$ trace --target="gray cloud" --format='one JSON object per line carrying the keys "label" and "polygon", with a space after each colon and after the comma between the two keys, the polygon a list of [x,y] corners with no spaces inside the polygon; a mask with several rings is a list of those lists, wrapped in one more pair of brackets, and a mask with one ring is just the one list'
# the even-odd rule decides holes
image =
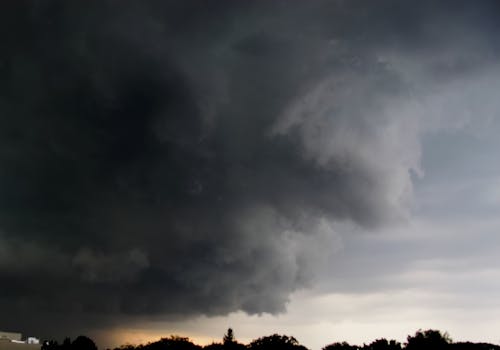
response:
{"label": "gray cloud", "polygon": [[[217,315],[239,310],[254,313],[283,311],[290,293],[311,283],[316,268],[339,242],[329,223],[342,220],[370,228],[406,219],[412,195],[411,172],[420,172],[420,135],[428,124],[412,106],[428,80],[416,86],[401,72],[411,65],[412,50],[423,47],[432,34],[423,30],[425,23],[436,23],[447,7],[445,1],[434,11],[425,1],[416,11],[390,1],[380,6],[339,1],[294,5],[284,2],[235,3],[231,2],[103,2],[78,5],[52,0],[47,3],[2,5],[2,42],[0,118],[0,227],[3,233],[0,242],[0,278],[7,287],[0,290],[1,315],[16,314],[13,326],[50,332],[71,327],[131,315]],[[464,65],[454,65],[436,87],[462,72]],[[476,19],[463,19],[461,9],[455,23],[476,23]],[[425,73],[431,76],[435,65],[424,63]],[[49,312],[53,321],[40,325]],[[481,13],[489,13],[486,2]]]}
{"label": "gray cloud", "polygon": [[147,255],[143,252],[139,250],[132,250],[125,253],[110,255],[97,254],[93,251],[88,249],[82,249],[74,257],[72,261],[76,268],[81,271],[81,278],[87,282],[98,282],[111,283],[123,281],[131,281],[135,279],[136,275],[149,266],[149,261]]}

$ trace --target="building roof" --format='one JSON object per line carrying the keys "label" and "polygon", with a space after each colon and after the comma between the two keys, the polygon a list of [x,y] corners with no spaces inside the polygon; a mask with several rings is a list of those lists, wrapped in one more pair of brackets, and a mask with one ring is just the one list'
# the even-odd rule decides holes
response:
{"label": "building roof", "polygon": [[21,333],[11,332],[0,331],[0,339],[6,339],[10,340],[21,341],[22,335]]}

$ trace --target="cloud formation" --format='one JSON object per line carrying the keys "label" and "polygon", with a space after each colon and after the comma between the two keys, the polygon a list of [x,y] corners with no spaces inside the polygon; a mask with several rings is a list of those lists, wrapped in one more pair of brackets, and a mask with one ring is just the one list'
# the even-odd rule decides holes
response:
{"label": "cloud formation", "polygon": [[[290,293],[311,283],[317,265],[339,244],[331,223],[345,221],[371,228],[406,219],[412,192],[411,173],[420,173],[420,134],[430,123],[415,106],[415,92],[421,97],[422,82],[413,87],[402,71],[417,71],[423,67],[407,57],[429,37],[422,24],[436,23],[448,3],[443,1],[434,15],[428,2],[423,2],[418,12],[407,10],[396,2],[388,1],[381,5],[342,1],[290,4],[286,2],[195,2],[173,1],[72,3],[53,1],[42,3],[3,4],[0,118],[0,278],[4,287],[0,291],[2,315],[14,314],[14,326],[35,328],[48,313],[57,315],[46,329],[84,322],[86,315],[162,315],[166,317],[225,314],[239,309],[251,314],[283,312]],[[434,84],[437,88],[453,82],[454,72],[473,69],[476,62],[467,56],[463,65],[447,67],[449,74]],[[442,60],[424,64],[426,74]],[[34,321],[26,327],[27,315]]]}

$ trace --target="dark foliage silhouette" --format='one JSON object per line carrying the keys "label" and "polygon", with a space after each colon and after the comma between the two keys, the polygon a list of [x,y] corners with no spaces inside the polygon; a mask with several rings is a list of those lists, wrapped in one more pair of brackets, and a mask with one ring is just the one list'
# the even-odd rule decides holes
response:
{"label": "dark foliage silhouette", "polygon": [[397,342],[398,341],[392,340],[388,341],[387,339],[383,338],[382,339],[378,339],[367,345],[363,345],[363,350],[401,350],[401,343]]}
{"label": "dark foliage silhouette", "polygon": [[143,350],[202,350],[201,346],[197,345],[193,343],[186,337],[175,336],[171,336],[167,338],[163,338],[156,342],[149,343],[141,347],[139,347]]}
{"label": "dark foliage silhouette", "polygon": [[307,348],[299,344],[295,338],[284,335],[273,334],[273,335],[262,337],[252,341],[248,346],[249,350],[271,350],[269,349],[278,350],[307,350]]}
{"label": "dark foliage silhouette", "polygon": [[80,335],[72,342],[70,338],[66,337],[61,345],[56,340],[47,340],[42,342],[41,350],[98,350],[96,345],[92,339],[86,336]]}
{"label": "dark foliage silhouette", "polygon": [[227,350],[243,350],[247,347],[246,346],[236,341],[232,328],[228,328],[227,333],[224,335],[223,340],[223,348]]}
{"label": "dark foliage silhouette", "polygon": [[420,330],[416,332],[415,336],[407,336],[407,342],[405,348],[407,350],[416,350],[427,349],[431,350],[438,349],[448,349],[451,342],[451,339],[447,333],[442,334],[439,330],[432,330],[430,329],[425,331]]}
{"label": "dark foliage silhouette", "polygon": [[93,340],[85,336],[78,336],[71,344],[71,350],[97,350],[97,347]]}
{"label": "dark foliage silhouette", "polygon": [[41,350],[59,350],[59,345],[57,341],[53,340],[47,340],[42,343]]}
{"label": "dark foliage silhouette", "polygon": [[[220,343],[214,343],[207,345],[202,348],[205,350],[224,350],[225,348],[224,344]],[[243,347],[245,347],[244,344]]]}
{"label": "dark foliage silhouette", "polygon": [[236,339],[233,331],[232,328],[228,328],[227,332],[223,335],[222,343],[213,343],[208,345],[203,348],[205,350],[245,350],[247,347],[243,344],[238,342]]}
{"label": "dark foliage silhouette", "polygon": [[328,345],[323,348],[323,350],[356,350],[360,349],[359,347],[355,345],[351,345],[348,343],[344,341],[345,342],[336,342]]}
{"label": "dark foliage silhouette", "polygon": [[228,328],[228,330],[226,334],[225,334],[223,338],[223,342],[226,346],[226,344],[231,344],[235,342],[234,334],[232,328]]}
{"label": "dark foliage silhouette", "polygon": [[455,350],[500,350],[500,346],[487,343],[482,343],[462,342],[456,342],[458,343],[453,343],[449,345],[449,348]]}
{"label": "dark foliage silhouette", "polygon": [[[245,345],[236,340],[233,329],[229,328],[222,338],[222,342],[217,342],[203,346],[195,344],[188,338],[174,335],[147,344],[135,345],[127,344],[116,348],[113,350],[310,350],[298,342],[293,336],[275,334],[258,338]],[[486,343],[458,342],[454,343],[448,334],[435,330],[430,329],[425,331],[419,330],[413,335],[408,335],[406,344],[402,344],[394,340],[388,340],[384,338],[377,339],[370,343],[362,346],[352,345],[347,342],[335,342],[325,346],[321,350],[444,350],[500,350],[500,346]],[[66,337],[61,345],[55,340],[44,341],[41,350],[97,350],[95,343],[89,338],[85,336],[79,336],[73,341]]]}

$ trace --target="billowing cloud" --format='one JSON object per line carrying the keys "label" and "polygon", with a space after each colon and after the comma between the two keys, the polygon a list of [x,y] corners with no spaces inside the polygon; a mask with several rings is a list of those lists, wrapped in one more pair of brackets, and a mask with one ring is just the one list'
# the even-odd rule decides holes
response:
{"label": "billowing cloud", "polygon": [[[438,127],[420,113],[442,101],[440,93],[457,82],[454,76],[477,62],[467,57],[465,64],[448,67],[448,75],[434,82],[436,95],[423,91],[439,62],[417,63],[407,58],[430,37],[423,24],[436,22],[444,11],[440,6],[434,14],[424,2],[416,12],[389,1],[383,5],[341,1],[294,4],[279,2],[107,2],[79,4],[51,1],[44,3],[2,4],[2,42],[0,118],[0,281],[0,307],[16,326],[36,330],[49,313],[53,315],[45,330],[114,318],[125,315],[177,317],[203,314],[219,315],[240,309],[250,314],[283,312],[290,293],[311,283],[316,268],[340,243],[331,223],[342,221],[370,228],[406,219],[412,196],[411,173],[420,174],[420,135],[425,129]],[[395,32],[404,20],[406,30]]]}

